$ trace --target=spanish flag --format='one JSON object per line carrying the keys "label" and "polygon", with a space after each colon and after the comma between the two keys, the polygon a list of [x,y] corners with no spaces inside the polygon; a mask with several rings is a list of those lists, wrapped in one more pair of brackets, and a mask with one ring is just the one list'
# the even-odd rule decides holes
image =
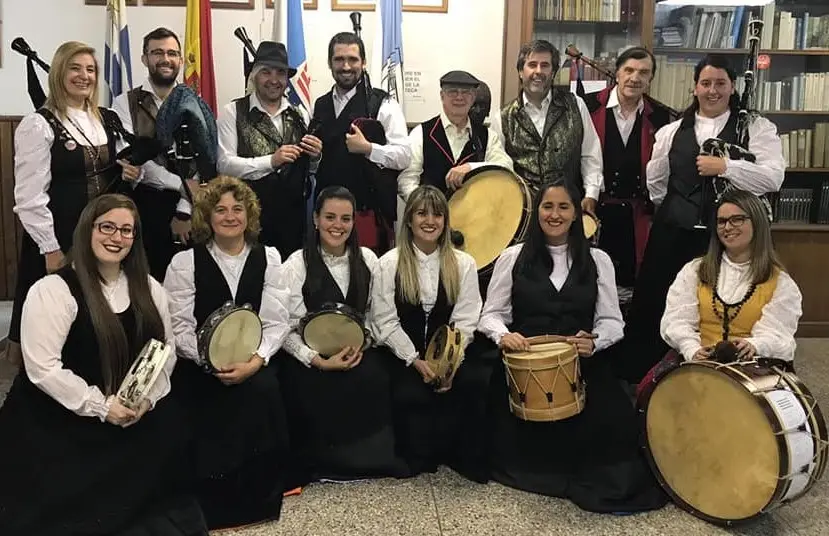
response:
{"label": "spanish flag", "polygon": [[215,115],[217,111],[216,89],[212,49],[212,33],[210,0],[187,0],[186,9],[185,53],[185,83],[195,91],[208,105]]}

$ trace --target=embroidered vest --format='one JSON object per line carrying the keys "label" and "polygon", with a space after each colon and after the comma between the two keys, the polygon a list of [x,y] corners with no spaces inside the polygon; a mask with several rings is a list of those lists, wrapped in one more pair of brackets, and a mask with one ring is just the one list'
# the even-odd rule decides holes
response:
{"label": "embroidered vest", "polygon": [[[776,289],[779,274],[779,270],[775,270],[769,280],[756,286],[755,291],[747,302],[742,306],[737,314],[729,323],[729,339],[750,337],[753,326],[761,318],[763,309],[771,299]],[[710,286],[699,283],[697,291],[699,306],[700,328],[701,342],[703,346],[712,346],[723,339],[723,321],[720,317],[725,315],[722,304],[717,301],[716,305],[719,316],[714,312],[713,288]]]}
{"label": "embroidered vest", "polygon": [[237,153],[239,157],[250,158],[272,154],[283,144],[298,144],[307,127],[300,114],[292,105],[282,114],[283,126],[283,133],[278,132],[270,117],[258,108],[250,109],[250,94],[235,100],[236,109]]}
{"label": "embroidered vest", "polygon": [[553,89],[552,97],[541,136],[524,108],[522,97],[517,98],[501,110],[502,128],[505,140],[505,150],[513,160],[516,173],[524,178],[533,189],[537,190],[542,183],[554,179],[566,179],[580,183],[577,179],[580,175],[581,150],[584,128],[575,96],[561,90]]}

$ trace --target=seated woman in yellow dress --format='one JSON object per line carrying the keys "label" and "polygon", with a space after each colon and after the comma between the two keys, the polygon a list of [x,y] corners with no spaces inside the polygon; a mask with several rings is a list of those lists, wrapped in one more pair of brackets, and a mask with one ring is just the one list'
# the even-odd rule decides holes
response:
{"label": "seated woman in yellow dress", "polygon": [[[802,311],[802,296],[796,284],[785,271],[774,250],[769,222],[761,201],[751,193],[740,190],[732,190],[725,193],[718,204],[716,216],[716,234],[712,234],[707,254],[684,265],[671,286],[666,301],[666,309],[661,321],[661,335],[673,350],[645,378],[639,387],[638,392],[659,379],[664,373],[683,359],[688,360],[716,358],[722,360],[746,360],[758,357],[772,358],[783,361],[788,370],[792,370],[796,343],[794,337]],[[716,345],[722,341],[730,341],[733,345]]]}

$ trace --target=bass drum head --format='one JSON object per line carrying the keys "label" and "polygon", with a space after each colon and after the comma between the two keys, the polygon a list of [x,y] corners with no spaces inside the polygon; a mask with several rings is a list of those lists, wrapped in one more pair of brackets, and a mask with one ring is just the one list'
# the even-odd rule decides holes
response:
{"label": "bass drum head", "polygon": [[463,249],[475,259],[479,271],[493,263],[498,257],[517,237],[521,225],[529,208],[529,194],[521,179],[507,168],[487,167],[471,172],[471,178],[465,181],[464,186],[453,194],[449,200],[450,219],[452,228],[462,232],[464,239]]}
{"label": "bass drum head", "polygon": [[216,327],[210,336],[208,348],[208,359],[215,368],[220,369],[232,364],[243,362],[247,362],[260,345],[262,337],[262,328],[261,321],[256,313],[248,309],[239,309],[228,314]]}
{"label": "bass drum head", "polygon": [[310,319],[305,325],[302,334],[305,344],[324,357],[329,357],[341,351],[344,347],[349,346],[353,348],[361,349],[365,342],[364,328],[347,315],[341,313],[331,312],[329,313],[322,313]]}
{"label": "bass drum head", "polygon": [[711,367],[688,363],[670,372],[656,384],[645,408],[645,427],[648,457],[660,482],[669,494],[684,508],[713,522],[726,523],[746,520],[759,514],[772,500],[779,485],[781,454],[771,423],[758,399],[730,376]]}

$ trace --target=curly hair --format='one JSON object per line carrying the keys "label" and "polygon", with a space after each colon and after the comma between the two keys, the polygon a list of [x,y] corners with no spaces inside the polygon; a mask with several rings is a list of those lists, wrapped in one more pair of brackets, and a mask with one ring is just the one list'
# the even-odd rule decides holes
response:
{"label": "curly hair", "polygon": [[223,195],[229,192],[233,194],[234,199],[244,205],[247,218],[247,226],[245,232],[245,238],[248,243],[253,243],[257,241],[260,230],[260,220],[261,210],[258,198],[251,188],[240,179],[224,175],[220,175],[201,187],[195,194],[195,205],[192,217],[192,231],[193,239],[200,244],[212,239],[214,233],[211,224],[211,217],[214,209]]}

